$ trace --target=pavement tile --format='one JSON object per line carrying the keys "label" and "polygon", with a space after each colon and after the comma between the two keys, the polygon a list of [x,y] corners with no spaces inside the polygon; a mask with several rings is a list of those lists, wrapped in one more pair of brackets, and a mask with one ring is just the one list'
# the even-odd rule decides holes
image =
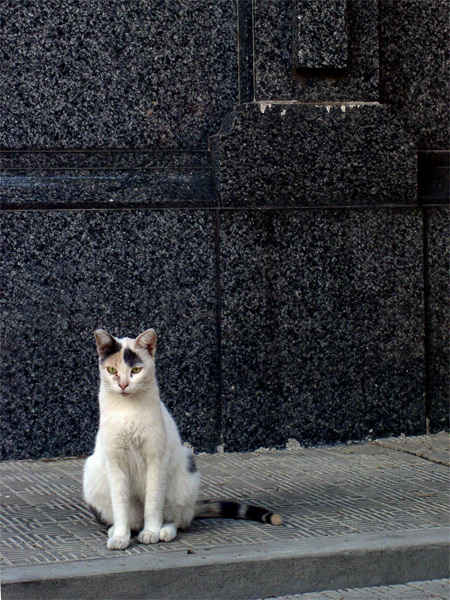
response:
{"label": "pavement tile", "polygon": [[450,579],[442,579],[387,586],[382,586],[359,588],[340,590],[326,590],[321,592],[317,592],[302,594],[297,594],[273,598],[267,598],[264,600],[447,600],[450,596]]}
{"label": "pavement tile", "polygon": [[[1,463],[0,469],[2,476],[2,503],[0,514],[2,525],[1,553],[4,566],[18,566],[102,559],[115,561],[124,556],[223,548],[321,538],[348,537],[374,533],[390,533],[439,529],[449,525],[448,491],[449,487],[449,469],[440,461],[431,461],[434,444],[440,449],[446,445],[445,434],[423,437],[405,449],[404,439],[343,446],[281,450],[259,450],[252,453],[198,454],[197,461],[203,477],[202,497],[217,497],[244,501],[268,507],[282,514],[284,522],[282,528],[252,522],[217,519],[196,521],[187,532],[180,532],[174,543],[151,546],[139,545],[135,539],[124,553],[111,552],[106,549],[106,530],[96,523],[82,499],[82,459],[46,461],[22,461]],[[427,458],[408,451],[418,443],[427,447]]]}

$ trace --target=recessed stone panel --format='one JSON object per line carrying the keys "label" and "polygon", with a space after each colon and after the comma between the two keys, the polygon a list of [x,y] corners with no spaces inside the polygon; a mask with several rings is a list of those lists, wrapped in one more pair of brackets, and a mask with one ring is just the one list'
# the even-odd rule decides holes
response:
{"label": "recessed stone panel", "polygon": [[298,68],[321,69],[344,69],[347,65],[347,44],[346,0],[295,0],[294,5],[294,67]]}
{"label": "recessed stone panel", "polygon": [[[344,29],[343,24],[338,18],[338,28],[331,26],[330,13],[323,9],[323,18],[327,25],[321,21],[315,26],[312,21],[322,11],[322,6],[326,7],[331,3],[337,5],[337,2],[308,0],[308,19],[311,19],[307,37],[302,35],[301,42],[308,43],[310,50],[307,64],[298,64],[298,40],[293,44],[292,37],[300,39],[297,24],[299,14],[292,0],[277,0],[268,2],[266,0],[254,0],[254,71],[255,71],[255,100],[268,100],[328,101],[378,101],[378,4],[376,0],[347,0],[346,24]],[[334,52],[337,45],[342,49],[344,47],[343,34],[346,33],[348,42],[344,69],[343,54]],[[331,62],[326,69],[317,69],[318,62]],[[334,39],[330,40],[335,34],[340,41],[336,46]]]}
{"label": "recessed stone panel", "polygon": [[422,217],[417,210],[304,210],[300,211],[225,212],[222,216],[221,282],[222,298],[223,423],[225,449],[232,450],[284,445],[291,438],[309,444],[425,431],[425,380],[422,254]]}
{"label": "recessed stone panel", "polygon": [[2,213],[2,426],[2,458],[45,457],[84,454],[92,450],[97,424],[98,363],[93,332],[99,326],[118,336],[135,336],[147,328],[154,327],[158,333],[157,370],[161,393],[181,429],[182,437],[199,450],[213,450],[218,443],[216,413],[218,382],[214,238],[214,218],[210,213],[197,211],[22,211]]}
{"label": "recessed stone panel", "polygon": [[418,153],[418,192],[420,201],[422,205],[441,205],[448,206],[450,199],[450,149],[446,151],[423,151]]}

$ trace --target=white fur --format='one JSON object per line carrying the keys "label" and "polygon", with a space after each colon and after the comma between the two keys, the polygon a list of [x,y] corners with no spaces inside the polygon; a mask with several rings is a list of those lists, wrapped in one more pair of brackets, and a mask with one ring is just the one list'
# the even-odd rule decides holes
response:
{"label": "white fur", "polygon": [[[99,511],[105,521],[113,524],[109,531],[107,545],[109,549],[126,549],[130,539],[130,529],[140,530],[137,540],[146,544],[174,540],[178,528],[187,528],[193,519],[200,483],[199,472],[190,473],[188,467],[188,457],[191,451],[182,445],[175,422],[160,399],[155,374],[155,363],[154,359],[156,336],[153,330],[149,330],[134,340],[127,338],[118,341],[122,346],[121,351],[100,362],[101,381],[99,394],[100,414],[100,424],[93,455],[86,460],[84,472],[84,495],[86,502]],[[122,359],[124,348],[131,348],[142,361],[142,372],[134,375]],[[101,330],[96,333],[98,351],[101,359],[108,341],[107,334]],[[113,364],[118,373],[110,374],[106,368]]]}

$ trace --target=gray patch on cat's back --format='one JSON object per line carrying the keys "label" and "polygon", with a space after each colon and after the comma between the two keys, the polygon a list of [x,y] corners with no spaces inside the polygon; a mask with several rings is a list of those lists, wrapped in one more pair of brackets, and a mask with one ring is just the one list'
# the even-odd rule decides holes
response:
{"label": "gray patch on cat's back", "polygon": [[142,365],[143,364],[141,358],[133,351],[129,348],[125,348],[123,358],[125,363],[131,368],[132,368],[138,365]]}
{"label": "gray patch on cat's back", "polygon": [[190,453],[187,457],[187,467],[189,472],[191,473],[195,473],[197,470],[197,468],[194,456]]}

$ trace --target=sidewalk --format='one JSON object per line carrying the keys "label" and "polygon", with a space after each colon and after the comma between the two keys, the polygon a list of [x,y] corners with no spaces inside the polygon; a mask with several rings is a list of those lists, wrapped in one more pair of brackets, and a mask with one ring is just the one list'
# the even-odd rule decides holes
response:
{"label": "sidewalk", "polygon": [[133,541],[126,551],[109,552],[106,547],[106,533],[95,521],[81,499],[82,459],[6,462],[1,465],[3,528],[1,550],[3,573],[3,598],[56,600],[70,598],[80,600],[97,599],[254,599],[321,591],[395,584],[448,577],[449,525],[449,472],[448,433],[435,435],[379,440],[362,444],[303,449],[299,447],[281,451],[263,450],[252,453],[199,455],[197,461],[203,477],[202,496],[245,500],[270,508],[283,515],[284,526],[276,527],[247,521],[213,520],[196,521],[189,531],[181,533],[172,543],[143,546]]}
{"label": "sidewalk", "polygon": [[280,597],[266,600],[448,600],[450,596],[450,579],[437,580],[418,582],[388,586],[382,586],[370,587],[346,590],[332,590]]}

